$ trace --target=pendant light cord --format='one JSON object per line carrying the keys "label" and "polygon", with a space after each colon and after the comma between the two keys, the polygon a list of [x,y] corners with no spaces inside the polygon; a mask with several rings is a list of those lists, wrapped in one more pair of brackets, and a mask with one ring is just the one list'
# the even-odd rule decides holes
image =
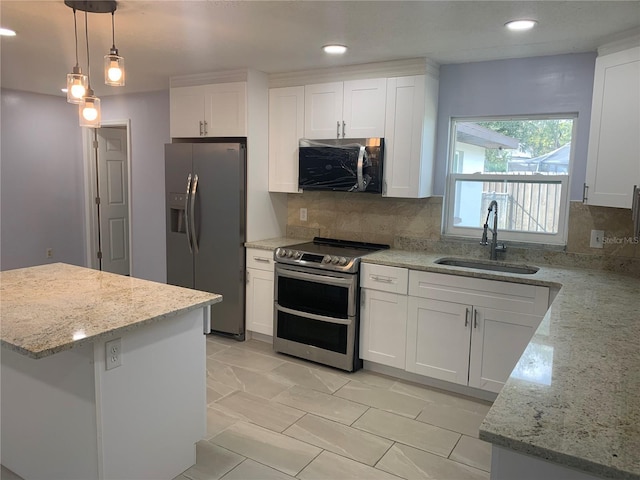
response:
{"label": "pendant light cord", "polygon": [[88,29],[87,11],[85,11],[85,35],[86,39],[87,55],[87,71],[88,83],[88,87],[91,88],[90,79],[90,61],[89,50]]}
{"label": "pendant light cord", "polygon": [[78,42],[77,27],[76,10],[74,7],[73,11],[74,17],[74,23],[75,43],[75,51],[76,63],[76,67],[79,67],[78,52]]}
{"label": "pendant light cord", "polygon": [[112,50],[115,50],[115,35],[114,20],[114,16],[115,10],[111,12],[112,16]]}

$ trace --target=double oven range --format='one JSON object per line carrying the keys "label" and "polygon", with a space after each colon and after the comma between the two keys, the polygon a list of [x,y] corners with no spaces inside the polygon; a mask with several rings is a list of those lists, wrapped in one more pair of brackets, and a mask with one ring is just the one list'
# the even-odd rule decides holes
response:
{"label": "double oven range", "polygon": [[390,247],[386,245],[330,239],[317,237],[313,241],[279,248],[275,252],[274,321],[273,350],[352,372],[362,367],[358,353],[359,317],[359,275],[360,257]]}

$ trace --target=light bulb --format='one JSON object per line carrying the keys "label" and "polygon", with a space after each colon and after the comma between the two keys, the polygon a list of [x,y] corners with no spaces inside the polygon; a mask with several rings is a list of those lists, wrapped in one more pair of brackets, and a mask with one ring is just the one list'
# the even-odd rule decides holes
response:
{"label": "light bulb", "polygon": [[84,118],[89,121],[94,121],[97,117],[97,113],[98,115],[97,109],[92,105],[94,104],[87,104],[83,109],[82,113]]}
{"label": "light bulb", "polygon": [[79,82],[74,82],[74,83],[71,87],[71,94],[74,98],[81,99],[83,98],[86,92],[86,90],[84,86]]}
{"label": "light bulb", "polygon": [[117,61],[111,61],[110,66],[108,70],[108,76],[109,80],[113,82],[117,82],[121,79],[122,75],[122,71],[119,66]]}

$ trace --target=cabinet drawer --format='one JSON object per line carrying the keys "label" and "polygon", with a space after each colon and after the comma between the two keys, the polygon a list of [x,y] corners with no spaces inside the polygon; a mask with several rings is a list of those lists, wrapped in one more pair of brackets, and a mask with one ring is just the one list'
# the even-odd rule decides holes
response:
{"label": "cabinet drawer", "polygon": [[246,268],[253,268],[261,270],[269,271],[274,272],[274,266],[273,251],[269,250],[258,249],[252,248],[248,248],[246,251]]}
{"label": "cabinet drawer", "polygon": [[372,264],[362,263],[361,267],[360,287],[382,291],[407,295],[408,273],[408,269],[402,268]]}
{"label": "cabinet drawer", "polygon": [[518,313],[524,313],[543,316],[548,308],[549,293],[547,287],[451,275],[411,270],[409,277],[409,295],[413,296],[490,308]]}

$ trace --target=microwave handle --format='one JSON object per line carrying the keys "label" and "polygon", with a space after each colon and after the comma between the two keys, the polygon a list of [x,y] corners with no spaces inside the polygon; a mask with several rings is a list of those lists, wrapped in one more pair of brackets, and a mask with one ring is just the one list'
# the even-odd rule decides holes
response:
{"label": "microwave handle", "polygon": [[366,187],[364,183],[363,167],[365,151],[365,146],[361,145],[359,151],[358,159],[357,164],[357,190],[360,192],[364,192]]}

